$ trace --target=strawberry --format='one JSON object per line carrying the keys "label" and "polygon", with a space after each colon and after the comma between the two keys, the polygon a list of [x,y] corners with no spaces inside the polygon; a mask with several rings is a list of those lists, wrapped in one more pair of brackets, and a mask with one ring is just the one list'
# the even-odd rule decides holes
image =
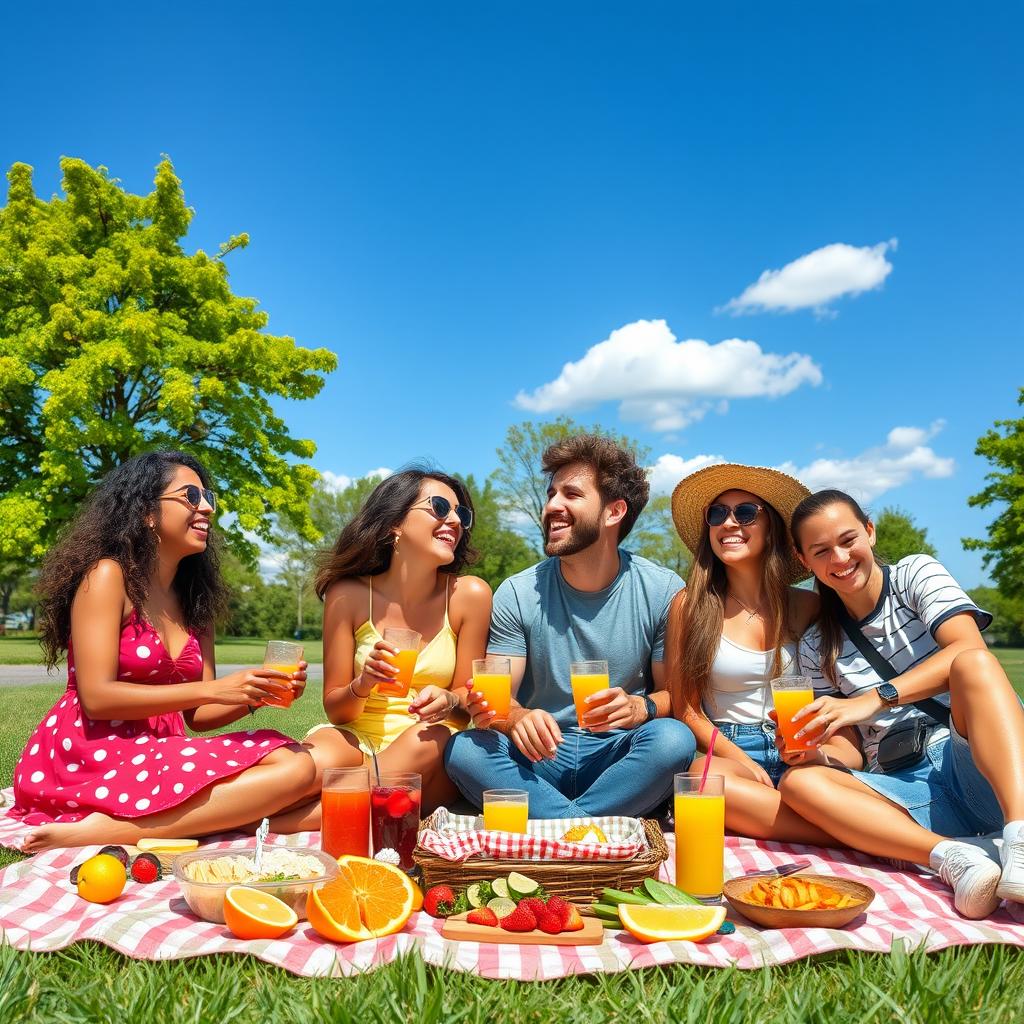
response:
{"label": "strawberry", "polygon": [[136,882],[147,883],[158,881],[162,878],[162,869],[158,858],[152,853],[145,852],[138,855],[131,861],[130,869],[130,875]]}
{"label": "strawberry", "polygon": [[551,934],[559,934],[562,930],[562,920],[557,914],[544,908],[540,912],[536,913],[537,926],[546,933]]}
{"label": "strawberry", "polygon": [[499,923],[499,919],[493,910],[484,907],[471,911],[467,917],[467,921],[470,923],[492,927],[497,927]]}
{"label": "strawberry", "polygon": [[546,912],[546,906],[543,900],[535,897],[529,897],[519,901],[518,906],[527,909],[536,916],[542,912]]}
{"label": "strawberry", "polygon": [[516,932],[525,932],[534,930],[537,926],[537,920],[535,915],[530,909],[519,904],[513,912],[501,919],[499,926],[505,930]]}
{"label": "strawberry", "polygon": [[569,911],[570,904],[562,898],[556,895],[549,898],[546,904],[547,910],[555,914],[563,923],[567,920]]}
{"label": "strawberry", "polygon": [[423,908],[431,917],[442,918],[460,912],[466,908],[466,900],[465,893],[461,891],[457,894],[449,885],[435,885],[424,894]]}
{"label": "strawberry", "polygon": [[566,917],[563,920],[562,931],[576,931],[584,928],[584,923],[578,909],[574,903],[567,904],[568,909]]}
{"label": "strawberry", "polygon": [[403,790],[395,789],[388,798],[386,804],[386,808],[388,815],[392,818],[400,818],[414,810],[415,805],[411,799],[409,793]]}

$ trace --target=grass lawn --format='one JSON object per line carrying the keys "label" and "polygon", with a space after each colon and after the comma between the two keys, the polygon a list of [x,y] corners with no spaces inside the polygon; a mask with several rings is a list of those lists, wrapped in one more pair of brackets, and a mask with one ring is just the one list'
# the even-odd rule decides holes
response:
{"label": "grass lawn", "polygon": [[[755,972],[695,968],[682,965],[539,984],[498,983],[429,967],[415,956],[355,980],[301,979],[254,959],[223,955],[166,963],[134,962],[99,944],[79,943],[57,954],[31,954],[0,947],[0,1022],[25,1020],[82,1022],[112,1019],[115,1008],[129,1021],[145,1020],[148,1024],[269,1019],[302,1022],[487,1022],[562,1022],[617,1020],[734,1024],[780,1022],[792,1024],[946,1024],[998,1024],[1024,1019],[1024,951],[998,946],[947,950],[940,953],[884,956],[844,952]],[[5,705],[0,734],[0,784],[7,786],[27,736],[64,687],[56,684],[4,689]],[[300,737],[321,715],[319,685],[289,709],[262,709],[254,721]],[[1024,692],[1024,650],[998,651],[1019,692]],[[18,854],[0,850],[0,866],[18,859]]]}

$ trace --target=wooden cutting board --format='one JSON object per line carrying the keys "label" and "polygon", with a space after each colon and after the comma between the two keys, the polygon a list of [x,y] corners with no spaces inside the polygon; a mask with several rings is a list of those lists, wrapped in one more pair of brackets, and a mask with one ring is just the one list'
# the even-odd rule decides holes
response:
{"label": "wooden cutting board", "polygon": [[492,943],[512,943],[530,945],[600,945],[604,938],[604,928],[596,917],[583,917],[584,929],[572,932],[564,932],[552,935],[538,929],[527,932],[511,932],[501,928],[469,923],[466,919],[467,913],[446,918],[442,930],[442,936],[450,940]]}

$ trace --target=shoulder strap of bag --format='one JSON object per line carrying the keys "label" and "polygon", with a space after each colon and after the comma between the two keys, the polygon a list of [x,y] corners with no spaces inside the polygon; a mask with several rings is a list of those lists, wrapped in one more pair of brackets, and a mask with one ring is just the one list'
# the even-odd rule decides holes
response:
{"label": "shoulder strap of bag", "polygon": [[[890,662],[881,655],[873,644],[867,639],[858,625],[849,614],[845,607],[841,605],[839,615],[842,626],[845,632],[880,678],[888,682],[899,675]],[[943,726],[949,726],[950,710],[942,703],[932,698],[926,698],[910,704]]]}

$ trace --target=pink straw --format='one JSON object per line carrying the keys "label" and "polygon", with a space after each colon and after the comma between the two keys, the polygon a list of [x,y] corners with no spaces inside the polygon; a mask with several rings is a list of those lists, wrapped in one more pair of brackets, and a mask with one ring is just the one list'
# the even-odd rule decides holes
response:
{"label": "pink straw", "polygon": [[710,738],[708,751],[705,759],[705,763],[697,794],[702,794],[709,771],[711,761],[716,740],[719,734],[718,728],[714,727]]}

